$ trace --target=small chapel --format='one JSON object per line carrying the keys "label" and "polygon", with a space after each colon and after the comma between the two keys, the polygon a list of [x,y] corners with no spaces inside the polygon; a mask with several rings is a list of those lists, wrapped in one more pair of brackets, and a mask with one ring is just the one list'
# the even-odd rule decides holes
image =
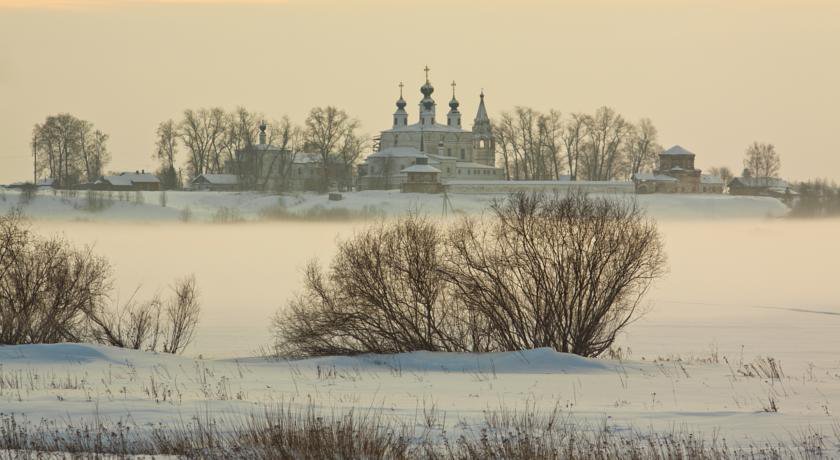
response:
{"label": "small chapel", "polygon": [[456,96],[456,83],[452,81],[452,95],[445,121],[437,116],[437,106],[433,96],[435,90],[429,78],[429,70],[427,65],[425,82],[420,88],[422,97],[418,105],[418,117],[416,122],[410,123],[403,92],[403,83],[399,84],[400,94],[393,117],[391,128],[381,131],[378,141],[378,147],[359,167],[358,185],[360,189],[388,189],[401,188],[405,191],[428,192],[440,191],[442,184],[454,181],[499,180],[504,177],[503,169],[496,167],[495,140],[485,105],[483,89],[480,94],[478,107],[471,130],[463,129],[459,102]]}

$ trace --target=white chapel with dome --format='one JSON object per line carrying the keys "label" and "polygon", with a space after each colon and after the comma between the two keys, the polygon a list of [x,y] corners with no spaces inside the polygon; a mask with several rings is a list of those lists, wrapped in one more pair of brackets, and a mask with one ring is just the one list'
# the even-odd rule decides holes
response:
{"label": "white chapel with dome", "polygon": [[421,181],[443,183],[468,180],[499,180],[504,178],[503,170],[495,165],[495,142],[482,91],[476,115],[471,130],[463,129],[460,105],[455,94],[455,82],[452,83],[452,97],[445,120],[437,117],[435,101],[432,96],[434,88],[429,79],[429,68],[426,66],[426,80],[419,90],[423,96],[419,103],[419,116],[415,123],[410,122],[402,92],[404,84],[400,83],[400,96],[396,103],[397,109],[394,113],[392,127],[381,132],[377,151],[368,156],[360,166],[358,184],[360,189],[382,189],[403,188],[417,177]]}

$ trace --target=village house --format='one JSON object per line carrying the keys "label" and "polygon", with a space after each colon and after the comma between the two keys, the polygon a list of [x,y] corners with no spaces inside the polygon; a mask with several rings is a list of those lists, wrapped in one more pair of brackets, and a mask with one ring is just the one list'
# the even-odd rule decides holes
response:
{"label": "village house", "polygon": [[156,191],[160,190],[160,180],[156,175],[142,171],[137,171],[133,172],[124,172],[114,175],[106,175],[101,177],[92,184],[91,188],[98,190],[119,191]]}
{"label": "village house", "polygon": [[733,178],[728,185],[730,195],[760,196],[769,196],[784,199],[789,199],[798,194],[786,181],[778,178],[764,177],[753,177],[749,170],[745,169],[741,177]]}
{"label": "village house", "polygon": [[193,179],[191,182],[191,190],[212,191],[227,191],[238,190],[239,184],[237,175],[233,174],[201,174]]}
{"label": "village house", "polygon": [[722,193],[724,188],[723,180],[717,176],[703,175],[701,170],[695,168],[695,154],[676,144],[659,155],[658,168],[652,172],[634,174],[632,178],[637,193]]}

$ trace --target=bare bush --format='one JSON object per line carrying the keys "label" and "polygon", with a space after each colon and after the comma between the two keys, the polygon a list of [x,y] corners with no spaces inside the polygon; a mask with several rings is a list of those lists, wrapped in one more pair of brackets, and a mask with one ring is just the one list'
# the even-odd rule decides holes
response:
{"label": "bare bush", "polygon": [[106,260],[93,254],[89,249],[77,249],[60,239],[44,239],[35,237],[23,223],[19,215],[0,216],[0,344],[50,343],[66,341],[82,341],[86,335],[86,317],[106,299],[111,286],[111,267]]}
{"label": "bare bush", "polygon": [[340,244],[338,254],[325,273],[315,262],[306,268],[304,292],[273,320],[278,354],[297,356],[348,354],[368,352],[387,353],[419,350],[442,351],[505,351],[545,347],[586,356],[596,356],[608,350],[618,333],[637,316],[639,303],[653,280],[664,271],[665,258],[657,229],[632,202],[619,202],[575,193],[568,195],[516,194],[494,205],[488,218],[466,218],[444,230],[428,220],[414,216],[391,223],[381,223]]}
{"label": "bare bush", "polygon": [[199,316],[198,294],[193,276],[174,283],[172,297],[164,303],[156,296],[148,302],[136,302],[133,297],[121,307],[107,307],[111,286],[112,268],[105,258],[94,255],[88,248],[78,249],[62,239],[45,239],[32,234],[18,214],[0,216],[0,344],[16,344],[74,342],[93,342],[128,348],[181,353],[191,342]]}
{"label": "bare bush", "polygon": [[191,342],[198,322],[200,310],[194,276],[177,281],[173,288],[173,296],[165,302],[158,296],[154,296],[150,301],[140,302],[135,300],[136,292],[122,307],[104,308],[96,309],[89,317],[93,326],[90,330],[91,337],[94,342],[120,347],[149,351],[160,351],[174,354],[181,353]]}
{"label": "bare bush", "polygon": [[279,353],[298,356],[355,354],[365,352],[391,353],[416,350],[443,351],[460,351],[468,349],[461,318],[448,304],[447,285],[442,275],[441,256],[443,237],[435,224],[422,217],[410,216],[391,223],[380,222],[339,245],[338,253],[326,271],[313,261],[305,270],[304,292],[274,317],[273,323]]}
{"label": "bare bush", "polygon": [[609,349],[616,336],[636,315],[640,301],[654,279],[663,273],[665,261],[661,240],[655,225],[633,202],[591,197],[580,193],[556,195],[518,193],[492,205],[492,216],[488,219],[465,218],[449,232],[446,274],[463,308],[486,321],[492,349],[513,350],[547,347],[584,356],[596,356]]}

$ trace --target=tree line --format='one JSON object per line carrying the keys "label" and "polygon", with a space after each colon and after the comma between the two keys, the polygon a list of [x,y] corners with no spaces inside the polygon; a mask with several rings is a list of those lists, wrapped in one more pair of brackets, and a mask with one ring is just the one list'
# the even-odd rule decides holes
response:
{"label": "tree line", "polygon": [[94,124],[67,113],[47,116],[43,123],[35,124],[32,131],[31,146],[34,159],[34,173],[35,179],[46,176],[54,179],[59,186],[70,186],[85,182],[91,183],[97,180],[110,160],[110,153],[107,146],[108,135],[95,128]]}
{"label": "tree line", "polygon": [[[278,119],[268,119],[264,114],[239,107],[229,113],[221,108],[186,109],[179,120],[169,119],[159,124],[156,131],[156,141],[154,157],[159,163],[159,174],[165,187],[178,188],[183,181],[177,164],[184,163],[188,180],[203,174],[234,173],[240,176],[242,186],[251,189],[266,190],[272,178],[282,190],[284,179],[288,178],[296,154],[304,152],[318,156],[322,189],[334,182],[348,186],[352,179],[349,173],[341,174],[335,171],[350,171],[368,145],[366,137],[360,133],[360,123],[345,111],[332,106],[311,108],[303,125],[297,125],[287,116]],[[270,164],[250,163],[247,156],[238,154],[254,147],[259,141],[261,123],[266,123],[266,142],[287,153],[283,158],[270,157]],[[331,168],[330,164],[339,164],[343,168]],[[184,153],[181,159],[181,147]]]}
{"label": "tree line", "polygon": [[564,116],[557,110],[542,112],[528,107],[517,107],[512,111],[503,112],[493,126],[498,154],[508,180],[556,180],[567,174],[573,180],[590,180],[597,181],[627,179],[637,172],[652,169],[662,148],[658,143],[658,132],[650,119],[644,118],[635,123],[629,121],[610,107],[601,107],[592,114],[574,113]]}

